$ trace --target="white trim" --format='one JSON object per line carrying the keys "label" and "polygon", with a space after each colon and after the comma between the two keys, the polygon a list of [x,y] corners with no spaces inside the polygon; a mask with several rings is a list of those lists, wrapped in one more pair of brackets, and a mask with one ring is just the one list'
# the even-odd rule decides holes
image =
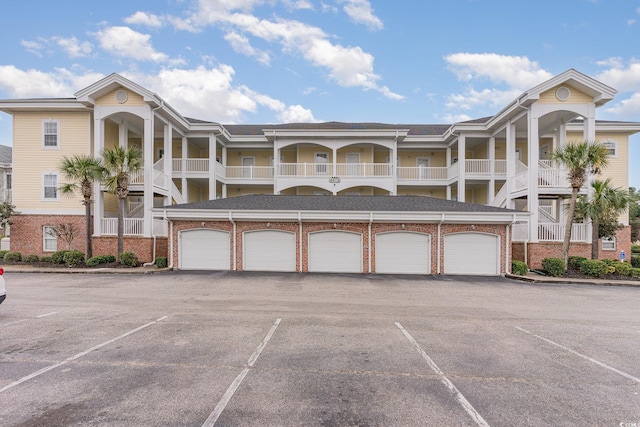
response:
{"label": "white trim", "polygon": [[[60,148],[60,119],[43,119],[41,122],[41,140],[42,148],[48,150],[56,150]],[[46,132],[46,126],[52,123],[56,123],[56,128],[55,137],[56,135],[55,145],[46,145],[46,136],[55,134],[52,132]]]}
{"label": "white trim", "polygon": [[[58,240],[56,236],[53,236],[47,233],[46,229],[49,228],[55,230],[55,226],[50,226],[44,225],[43,227],[42,225],[43,240],[42,245],[43,243],[43,252],[55,252],[59,249],[57,249],[57,244]],[[51,241],[55,242],[55,249],[48,249],[46,243],[47,241]]]}
{"label": "white trim", "polygon": [[[606,251],[615,251],[617,246],[616,238],[614,237],[605,237],[601,238],[601,250]],[[605,243],[612,244],[612,247],[605,247]]]}
{"label": "white trim", "polygon": [[[59,173],[54,171],[48,172],[43,172],[41,178],[41,198],[43,202],[49,202],[58,201],[60,193],[58,186],[59,186]],[[56,176],[55,191],[56,197],[54,198],[49,197],[45,197],[45,176]],[[50,185],[46,187],[51,187]]]}

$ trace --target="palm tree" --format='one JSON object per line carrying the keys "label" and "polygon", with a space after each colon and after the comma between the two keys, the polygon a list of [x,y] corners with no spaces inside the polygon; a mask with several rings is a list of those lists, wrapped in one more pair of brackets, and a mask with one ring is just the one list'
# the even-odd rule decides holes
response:
{"label": "palm tree", "polygon": [[564,165],[567,170],[567,176],[572,190],[570,202],[566,218],[565,232],[562,249],[562,257],[564,261],[566,270],[568,258],[572,224],[575,212],[576,203],[580,189],[582,188],[586,181],[588,174],[598,175],[604,167],[608,166],[608,150],[603,144],[596,142],[582,141],[578,142],[569,143],[563,147],[555,150],[552,155],[553,160]]}
{"label": "palm tree", "polygon": [[87,259],[92,257],[92,242],[91,238],[92,234],[91,223],[91,206],[93,194],[94,183],[101,180],[103,171],[101,161],[93,157],[86,155],[76,155],[72,157],[64,157],[61,162],[59,168],[65,177],[69,182],[64,184],[59,188],[62,194],[73,195],[78,190],[83,198],[82,203],[85,207],[85,216],[86,246],[85,255]]}
{"label": "palm tree", "polygon": [[604,181],[598,180],[593,181],[591,185],[593,191],[592,198],[588,200],[585,196],[579,196],[576,206],[576,213],[583,218],[591,217],[592,225],[592,259],[598,259],[598,239],[602,237],[613,237],[616,230],[620,228],[618,218],[628,207],[631,201],[630,193],[622,189],[612,187],[610,178]]}
{"label": "palm tree", "polygon": [[120,261],[120,255],[124,250],[123,238],[124,232],[124,219],[125,201],[129,192],[129,183],[131,174],[135,173],[141,170],[143,166],[142,152],[134,146],[127,149],[115,145],[113,148],[105,148],[102,154],[105,173],[104,181],[108,192],[115,194],[118,199],[118,215],[117,238],[117,253],[116,257],[118,262]]}

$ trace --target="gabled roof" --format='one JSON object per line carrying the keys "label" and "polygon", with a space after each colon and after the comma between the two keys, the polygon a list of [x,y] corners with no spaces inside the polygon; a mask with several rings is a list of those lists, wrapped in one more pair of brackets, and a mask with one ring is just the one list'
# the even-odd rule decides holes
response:
{"label": "gabled roof", "polygon": [[91,106],[95,100],[121,87],[129,89],[137,93],[143,97],[144,101],[155,107],[163,104],[162,100],[157,95],[145,88],[131,81],[116,73],[113,73],[85,88],[80,90],[74,94],[79,101]]}
{"label": "gabled roof", "polygon": [[519,212],[512,210],[483,205],[467,203],[425,196],[348,196],[282,195],[246,195],[235,197],[168,206],[160,209],[194,209],[220,210],[227,211],[232,210],[299,211],[303,210],[324,211],[338,211],[395,212],[473,212],[477,213],[500,212]]}
{"label": "gabled roof", "polygon": [[11,164],[12,162],[12,147],[3,145],[0,145],[0,164]]}

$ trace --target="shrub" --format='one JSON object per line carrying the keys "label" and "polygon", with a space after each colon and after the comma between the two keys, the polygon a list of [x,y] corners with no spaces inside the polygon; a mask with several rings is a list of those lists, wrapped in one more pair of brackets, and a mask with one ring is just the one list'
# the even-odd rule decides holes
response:
{"label": "shrub", "polygon": [[640,254],[640,244],[632,244],[631,247],[631,253],[634,254]]}
{"label": "shrub", "polygon": [[555,277],[563,276],[565,271],[565,267],[564,260],[559,258],[543,258],[542,263],[543,269],[549,274]]}
{"label": "shrub", "polygon": [[157,268],[166,268],[168,264],[168,262],[166,257],[156,257],[155,262]]}
{"label": "shrub", "polygon": [[8,250],[0,250],[0,259],[4,259],[4,256],[10,251]]}
{"label": "shrub", "polygon": [[68,267],[72,267],[83,263],[85,258],[85,254],[83,252],[76,250],[72,250],[66,252],[63,257],[64,262]]}
{"label": "shrub", "polygon": [[40,261],[40,258],[36,255],[28,255],[23,258],[23,260],[24,262],[29,263],[34,263]]}
{"label": "shrub", "polygon": [[640,255],[632,255],[631,258],[631,264],[633,268],[640,268]]}
{"label": "shrub", "polygon": [[121,265],[134,267],[138,266],[138,260],[134,253],[130,252],[124,252],[120,254],[120,263]]}
{"label": "shrub", "polygon": [[630,271],[630,275],[631,277],[635,277],[640,278],[640,268],[632,268]]}
{"label": "shrub", "polygon": [[21,253],[17,252],[10,251],[5,254],[4,259],[5,262],[10,263],[17,262],[21,261]]}
{"label": "shrub", "polygon": [[40,262],[48,263],[52,263],[52,259],[51,256],[42,256],[44,257],[40,257]]}
{"label": "shrub", "polygon": [[569,269],[578,271],[580,269],[580,265],[585,261],[587,260],[587,258],[578,256],[569,256],[568,259],[568,267]]}
{"label": "shrub", "polygon": [[66,261],[64,261],[64,256],[67,251],[68,253],[68,250],[61,250],[54,252],[51,256],[52,263],[58,264],[62,264]]}
{"label": "shrub", "polygon": [[629,276],[631,271],[632,267],[629,263],[617,263],[615,266],[615,274],[623,276]]}
{"label": "shrub", "polygon": [[513,274],[522,276],[526,275],[528,271],[528,267],[526,263],[521,261],[516,260],[512,260],[512,272]]}
{"label": "shrub", "polygon": [[100,264],[112,263],[116,261],[116,257],[112,255],[98,255],[100,256],[95,256],[91,258],[86,261],[86,265],[90,267],[94,267]]}
{"label": "shrub", "polygon": [[604,261],[598,260],[588,260],[583,262],[581,266],[580,270],[583,274],[594,277],[602,277],[609,273],[609,266]]}

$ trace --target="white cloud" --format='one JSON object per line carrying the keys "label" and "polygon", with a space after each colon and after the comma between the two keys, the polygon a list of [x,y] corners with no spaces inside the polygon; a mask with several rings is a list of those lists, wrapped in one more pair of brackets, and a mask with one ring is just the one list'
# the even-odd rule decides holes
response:
{"label": "white cloud", "polygon": [[160,28],[164,25],[163,18],[157,15],[150,13],[139,11],[130,16],[125,18],[124,22],[131,25],[140,25],[149,27],[154,28]]}
{"label": "white cloud", "polygon": [[630,98],[623,100],[616,104],[612,107],[605,109],[605,112],[615,117],[633,118],[632,119],[636,120],[639,115],[640,117],[640,93],[636,92]]}
{"label": "white cloud", "polygon": [[257,61],[265,65],[269,65],[270,61],[270,57],[267,53],[254,48],[250,44],[248,38],[235,32],[227,33],[224,38],[228,41],[234,50],[239,53],[252,57],[256,58]]}
{"label": "white cloud", "polygon": [[67,53],[69,57],[73,58],[84,57],[88,56],[92,51],[92,45],[88,41],[80,42],[76,37],[66,38],[59,37],[55,37],[53,40]]}
{"label": "white cloud", "polygon": [[134,59],[140,61],[150,61],[158,63],[182,63],[183,61],[179,59],[170,60],[169,55],[155,50],[150,42],[151,36],[134,31],[128,27],[119,26],[105,28],[97,33],[96,36],[100,43],[101,48],[115,56]]}
{"label": "white cloud", "polygon": [[508,56],[491,53],[476,54],[472,53],[455,53],[445,57],[449,69],[455,73],[459,80],[466,81],[487,79],[495,83],[503,83],[512,88],[523,91],[551,78],[552,74],[540,68],[538,63],[521,56]]}
{"label": "white cloud", "polygon": [[636,23],[636,19],[628,19],[627,21],[627,25],[630,26],[634,25]]}
{"label": "white cloud", "polygon": [[468,121],[473,119],[469,116],[465,114],[457,114],[455,115],[451,114],[447,114],[442,116],[438,116],[434,117],[438,120],[440,120],[444,123],[447,124]]}
{"label": "white cloud", "polygon": [[366,25],[369,29],[376,30],[381,30],[384,26],[382,22],[374,13],[369,0],[339,0],[339,2],[345,4],[343,8],[345,12],[350,17],[353,22]]}
{"label": "white cloud", "polygon": [[314,123],[319,121],[314,118],[312,111],[303,107],[300,105],[291,105],[279,114],[278,117],[282,122],[287,123]]}
{"label": "white cloud", "polygon": [[481,106],[488,105],[492,107],[500,107],[506,105],[522,92],[518,90],[508,90],[504,91],[496,89],[488,89],[476,90],[472,88],[468,88],[464,94],[452,94],[448,96],[445,106],[452,109],[472,110]]}
{"label": "white cloud", "polygon": [[0,66],[0,90],[6,92],[13,98],[65,97],[72,97],[74,92],[91,84],[105,76],[99,73],[88,72],[83,74],[76,74],[64,68],[59,68],[55,69],[51,72],[44,72],[32,69],[26,70],[19,69],[12,65]]}
{"label": "white cloud", "polygon": [[614,57],[603,61],[599,61],[598,65],[608,68],[597,75],[595,78],[616,89],[623,92],[640,90],[640,60],[631,60],[627,66],[621,58]]}
{"label": "white cloud", "polygon": [[314,9],[313,5],[310,1],[306,0],[281,0],[287,9],[292,10],[312,10]]}
{"label": "white cloud", "polygon": [[41,51],[42,51],[44,47],[42,43],[34,41],[21,40],[21,44],[28,52],[33,54],[39,57],[43,56]]}
{"label": "white cloud", "polygon": [[[363,51],[360,47],[346,47],[330,42],[330,37],[319,28],[298,21],[275,18],[271,20],[258,18],[252,14],[237,12],[237,10],[250,11],[253,6],[263,3],[259,0],[214,0],[208,1],[200,0],[197,10],[188,18],[178,23],[183,28],[195,29],[210,25],[232,26],[237,33],[250,35],[272,43],[278,43],[284,51],[294,56],[300,56],[315,66],[327,69],[330,77],[340,85],[346,87],[360,87],[366,90],[377,90],[389,99],[404,99],[401,95],[392,92],[389,88],[377,85],[380,78],[373,70],[374,59],[372,55]],[[233,40],[238,41],[237,36]]]}

